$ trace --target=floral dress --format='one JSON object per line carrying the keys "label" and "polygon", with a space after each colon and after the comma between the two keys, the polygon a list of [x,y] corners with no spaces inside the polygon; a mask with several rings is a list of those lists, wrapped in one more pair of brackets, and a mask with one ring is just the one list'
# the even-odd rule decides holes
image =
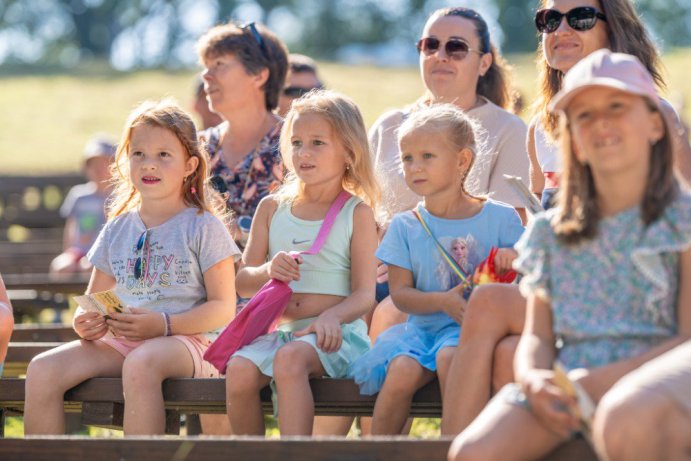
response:
{"label": "floral dress", "polygon": [[682,193],[668,206],[661,217],[645,228],[638,206],[600,220],[596,237],[573,245],[568,245],[559,240],[552,229],[550,221],[557,211],[551,210],[536,217],[516,246],[519,256],[513,265],[524,275],[520,287],[524,297],[533,292],[541,298],[550,302],[553,316],[553,328],[557,339],[558,357],[567,369],[597,367],[639,355],[677,334],[677,305],[680,286],[679,253],[691,248],[691,194]]}
{"label": "floral dress", "polygon": [[252,218],[261,199],[276,189],[283,179],[283,165],[279,147],[280,133],[283,121],[274,126],[261,140],[257,147],[234,166],[229,166],[225,161],[221,147],[222,133],[222,124],[208,129],[200,133],[200,138],[205,145],[210,158],[209,169],[211,177],[217,176],[222,179],[226,186],[227,205],[234,212],[236,221],[243,217]]}

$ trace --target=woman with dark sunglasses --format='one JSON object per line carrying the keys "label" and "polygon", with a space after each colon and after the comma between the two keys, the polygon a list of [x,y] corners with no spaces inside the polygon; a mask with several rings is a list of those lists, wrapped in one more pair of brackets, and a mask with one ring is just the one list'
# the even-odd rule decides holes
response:
{"label": "woman with dark sunglasses", "polygon": [[[235,223],[250,222],[261,199],[277,186],[283,179],[283,167],[278,145],[282,119],[272,112],[278,105],[279,96],[283,87],[288,65],[287,49],[281,40],[265,27],[252,23],[244,25],[229,23],[212,28],[200,38],[197,44],[199,58],[204,68],[202,75],[207,99],[210,108],[224,119],[222,123],[200,133],[200,137],[205,143],[210,156],[210,176],[221,178],[225,183],[225,192],[228,206],[235,213]],[[236,225],[233,236],[238,243],[243,244],[250,227],[242,229]]]}
{"label": "woman with dark sunglasses", "polygon": [[[634,55],[644,64],[660,89],[663,85],[660,59],[645,28],[629,0],[609,0],[601,3],[596,0],[542,0],[535,19],[536,27],[541,34],[541,43],[538,51],[539,95],[534,107],[535,114],[530,124],[527,143],[531,164],[531,190],[537,194],[542,193],[543,204],[549,206],[551,197],[557,190],[560,167],[555,135],[557,128],[557,117],[548,111],[549,104],[560,89],[563,75],[583,58],[598,49],[605,48]],[[476,289],[468,302],[459,346],[449,374],[457,376],[456,381],[450,380],[456,391],[446,396],[442,426],[442,432],[455,435],[465,429],[480,412],[490,398],[491,391],[513,380],[513,356],[525,319],[526,302],[515,285],[486,285]],[[677,166],[687,171],[691,157],[687,140],[675,129],[672,136]],[[679,120],[670,105],[662,101],[662,107],[667,113],[669,127],[680,127]]]}

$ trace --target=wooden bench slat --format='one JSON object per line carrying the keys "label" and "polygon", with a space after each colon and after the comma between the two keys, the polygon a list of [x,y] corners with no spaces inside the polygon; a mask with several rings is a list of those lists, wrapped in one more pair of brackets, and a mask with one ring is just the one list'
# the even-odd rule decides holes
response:
{"label": "wooden bench slat", "polygon": [[70,325],[40,324],[16,324],[11,336],[10,341],[14,343],[21,342],[68,342],[79,338],[78,336]]}

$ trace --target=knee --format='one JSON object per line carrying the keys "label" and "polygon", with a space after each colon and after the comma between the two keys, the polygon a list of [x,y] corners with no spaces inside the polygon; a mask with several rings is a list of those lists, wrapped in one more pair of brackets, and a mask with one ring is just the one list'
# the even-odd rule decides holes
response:
{"label": "knee", "polygon": [[447,457],[448,461],[487,461],[493,459],[490,453],[489,453],[483,448],[483,444],[477,441],[471,440],[462,433],[453,440]]}
{"label": "knee", "polygon": [[420,374],[421,365],[411,358],[406,356],[399,356],[390,361],[382,391],[391,395],[405,397],[403,398],[411,397],[417,389],[412,384],[415,380],[410,378]]}
{"label": "knee", "polygon": [[298,379],[302,380],[308,377],[308,369],[304,348],[312,346],[304,344],[296,343],[288,343],[278,350],[274,358],[273,368],[274,378],[277,384],[281,382],[293,381]]}
{"label": "knee", "polygon": [[226,370],[226,392],[228,400],[241,399],[248,395],[257,393],[260,387],[258,368],[251,361],[241,357],[235,357],[230,360]]}
{"label": "knee", "polygon": [[500,295],[494,285],[480,285],[474,289],[468,301],[465,313],[462,327],[464,331],[470,328],[472,332],[477,332],[481,334],[486,334],[487,329],[492,329],[501,324],[503,313],[501,308]]}
{"label": "knee", "polygon": [[657,405],[650,405],[654,400],[652,396],[646,397],[642,395],[635,396],[620,389],[620,392],[608,392],[601,400],[597,408],[593,423],[593,432],[596,448],[600,454],[605,455],[608,460],[626,459],[626,454],[630,452],[632,444],[642,444],[654,437],[650,431],[650,427],[656,427],[662,429],[660,425],[664,423],[664,409]]}
{"label": "knee", "polygon": [[154,352],[146,350],[144,347],[139,347],[128,354],[123,362],[122,375],[123,389],[126,393],[128,388],[138,389],[141,386],[149,385],[153,383],[157,385],[163,381],[164,377],[159,370],[160,360]]}
{"label": "knee", "polygon": [[49,354],[43,353],[33,358],[27,367],[26,380],[26,388],[27,394],[39,389],[41,393],[48,393],[51,389],[56,392],[64,393],[67,389],[60,385],[60,379],[65,373],[64,367]]}

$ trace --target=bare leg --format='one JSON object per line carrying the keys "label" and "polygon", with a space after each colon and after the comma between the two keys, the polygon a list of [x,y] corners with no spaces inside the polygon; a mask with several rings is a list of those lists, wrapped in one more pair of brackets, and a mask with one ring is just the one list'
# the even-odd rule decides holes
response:
{"label": "bare leg", "polygon": [[122,374],[125,403],[124,428],[125,435],[144,435],[165,434],[165,411],[164,402],[161,386],[164,379],[178,377],[192,377],[194,372],[192,356],[183,343],[174,338],[166,337],[157,337],[146,342],[128,354],[124,361]]}
{"label": "bare leg", "polygon": [[316,436],[335,435],[346,436],[349,432],[355,418],[346,416],[315,416],[312,435]]}
{"label": "bare leg", "polygon": [[442,420],[442,434],[455,435],[459,433],[473,421],[490,399],[493,357],[497,344],[507,335],[520,333],[523,327],[525,312],[525,300],[520,294],[516,286],[503,284],[490,284],[478,286],[470,297],[461,330],[461,339],[449,371],[447,390],[444,396],[444,404]]}
{"label": "bare leg", "polygon": [[565,441],[543,426],[526,408],[506,402],[501,399],[494,399],[464,431],[456,437],[451,446],[448,457],[448,461],[530,460],[540,459]]}
{"label": "bare leg", "polygon": [[[409,315],[397,309],[390,296],[388,296],[381,301],[376,307],[373,313],[369,331],[370,338],[374,344],[378,335],[387,329],[397,324],[404,323],[407,319]],[[360,417],[360,426],[362,435],[371,435],[372,419],[369,417]],[[407,423],[408,433],[412,422],[412,418]],[[404,432],[406,432],[404,427]]]}
{"label": "bare leg", "polygon": [[612,461],[665,459],[666,460],[691,460],[691,417],[682,411],[675,402],[658,393],[647,390],[636,394],[622,395],[607,393],[599,405],[594,423],[594,438],[597,450],[601,457]]}
{"label": "bare leg", "polygon": [[409,414],[411,401],[415,392],[434,378],[435,374],[424,368],[414,359],[406,356],[397,356],[389,365],[384,383],[375,403],[372,424],[372,435],[392,435],[401,433]]}
{"label": "bare leg", "polygon": [[496,394],[504,385],[514,382],[513,362],[515,353],[520,339],[520,335],[512,335],[502,338],[495,348],[494,355],[492,377],[492,395]]}
{"label": "bare leg", "polygon": [[297,341],[286,344],[277,351],[273,367],[275,380],[278,393],[279,427],[282,436],[301,435],[311,435],[314,419],[314,401],[309,382],[310,377],[325,376],[325,371],[314,348],[309,344]]}
{"label": "bare leg", "polygon": [[107,377],[117,377],[121,375],[124,357],[112,348],[99,341],[78,340],[63,345],[36,356],[29,364],[26,381],[26,396],[24,424],[26,435],[64,434],[64,392],[89,378],[100,376]]}
{"label": "bare leg", "polygon": [[244,357],[234,357],[230,361],[226,371],[226,405],[232,433],[236,435],[265,435],[265,428],[259,391],[271,381],[270,377],[263,375],[254,363]]}
{"label": "bare leg", "polygon": [[225,414],[201,414],[200,419],[203,435],[233,435],[228,416]]}

